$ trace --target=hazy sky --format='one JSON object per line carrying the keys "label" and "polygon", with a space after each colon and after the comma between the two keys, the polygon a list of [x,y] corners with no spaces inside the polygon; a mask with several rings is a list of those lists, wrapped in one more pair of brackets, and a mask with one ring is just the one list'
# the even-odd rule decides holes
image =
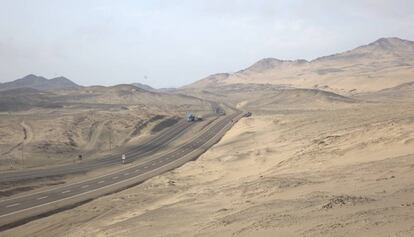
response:
{"label": "hazy sky", "polygon": [[360,45],[369,43],[381,37],[395,36],[406,39],[414,40],[414,0],[408,0],[267,0],[183,0],[147,1],[59,0],[0,0],[0,82],[10,81],[31,73],[47,77],[64,76],[82,85],[102,84],[109,85],[122,83],[141,82],[157,87],[177,87],[194,81],[214,73],[238,71],[265,57],[273,57],[283,59],[309,59],[350,49]]}

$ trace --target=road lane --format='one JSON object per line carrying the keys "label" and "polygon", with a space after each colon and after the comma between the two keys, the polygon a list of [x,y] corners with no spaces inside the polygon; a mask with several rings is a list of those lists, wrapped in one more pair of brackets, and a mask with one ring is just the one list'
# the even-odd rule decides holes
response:
{"label": "road lane", "polygon": [[[0,227],[17,221],[22,218],[27,218],[34,214],[39,215],[41,212],[40,208],[49,206],[60,202],[67,201],[67,205],[75,203],[70,199],[76,199],[75,202],[82,202],[82,194],[87,201],[87,195],[100,192],[107,187],[112,187],[122,189],[124,184],[129,183],[135,178],[142,177],[155,170],[163,168],[170,165],[195,151],[199,151],[203,152],[211,146],[210,142],[219,136],[224,130],[232,125],[231,121],[239,117],[241,113],[235,113],[224,117],[205,129],[206,130],[192,140],[184,144],[172,151],[154,159],[138,165],[127,168],[124,170],[92,179],[37,193],[10,199],[0,202]],[[192,159],[196,158],[200,154],[190,158]],[[60,208],[63,204],[59,204]],[[33,211],[35,208],[36,212]]]}
{"label": "road lane", "polygon": [[[111,166],[119,163],[119,159],[122,153],[110,155],[101,158],[82,162],[74,164],[70,164],[46,168],[40,168],[20,171],[0,172],[0,183],[7,183],[33,179],[37,178],[41,178],[66,175],[70,174],[83,173],[96,169]],[[193,123],[188,123],[185,119],[181,119],[178,123],[166,129],[152,138],[137,146],[125,153],[127,157],[127,163],[129,163],[154,154],[166,147],[173,141],[179,137],[193,125]],[[223,115],[223,110],[217,102],[209,101],[212,110],[215,115]]]}
{"label": "road lane", "polygon": [[[4,172],[0,173],[0,182],[14,182],[24,180],[47,177],[65,175],[86,172],[94,169],[106,167],[119,163],[119,158],[122,154],[115,154],[98,159],[79,163],[53,167],[49,168],[29,169],[31,170],[18,171]],[[150,140],[145,142],[145,144],[141,144],[126,153],[128,158],[129,156],[128,163],[153,154],[165,147],[186,131],[193,124],[189,123],[182,119],[180,122]]]}

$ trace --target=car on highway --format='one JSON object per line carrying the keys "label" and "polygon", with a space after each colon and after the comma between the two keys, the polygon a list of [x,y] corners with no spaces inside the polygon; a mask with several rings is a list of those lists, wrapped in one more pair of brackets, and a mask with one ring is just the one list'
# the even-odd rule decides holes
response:
{"label": "car on highway", "polygon": [[200,120],[202,120],[202,116],[196,115],[192,114],[194,113],[188,112],[186,116],[188,122],[202,121]]}

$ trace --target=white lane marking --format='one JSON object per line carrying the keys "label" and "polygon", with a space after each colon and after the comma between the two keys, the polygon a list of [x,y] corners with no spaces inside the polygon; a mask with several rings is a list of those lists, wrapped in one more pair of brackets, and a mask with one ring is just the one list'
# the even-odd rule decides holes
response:
{"label": "white lane marking", "polygon": [[89,185],[84,185],[80,188],[85,188],[89,187]]}
{"label": "white lane marking", "polygon": [[41,200],[47,198],[49,196],[45,196],[37,198],[37,200]]}
{"label": "white lane marking", "polygon": [[131,173],[124,173],[124,176],[126,176],[130,174]]}
{"label": "white lane marking", "polygon": [[144,169],[147,169],[148,167],[149,166],[145,166]]}
{"label": "white lane marking", "polygon": [[5,207],[8,208],[20,205],[20,203],[16,203],[8,205]]}
{"label": "white lane marking", "polygon": [[101,181],[99,181],[98,184],[104,183],[106,181],[103,180]]}
{"label": "white lane marking", "polygon": [[[0,215],[0,218],[8,216],[15,215],[16,213],[20,213],[24,211],[31,210],[38,207],[41,207],[55,203],[57,203],[61,202],[65,200],[69,200],[75,198],[75,197],[79,197],[86,194],[92,193],[105,188],[113,186],[118,185],[121,183],[124,183],[136,178],[145,175],[143,174],[123,180],[122,180],[119,182],[114,184],[110,184],[104,187],[96,188],[97,189],[87,191],[83,193],[75,194],[74,196],[70,196],[57,200],[35,206],[11,212],[6,214]],[[163,165],[163,166],[157,168],[150,172],[164,168],[167,165]],[[7,200],[2,200],[2,202],[3,202]],[[214,137],[218,135],[216,133],[216,135]],[[207,142],[209,141],[208,139]],[[105,176],[100,176],[103,177]],[[54,190],[56,189],[51,189]]]}
{"label": "white lane marking", "polygon": [[118,179],[118,176],[114,176],[116,177],[111,178],[115,180],[116,179]]}
{"label": "white lane marking", "polygon": [[72,190],[66,190],[61,192],[62,194],[70,192]]}
{"label": "white lane marking", "polygon": [[136,169],[135,172],[139,172],[140,170],[141,169]]}

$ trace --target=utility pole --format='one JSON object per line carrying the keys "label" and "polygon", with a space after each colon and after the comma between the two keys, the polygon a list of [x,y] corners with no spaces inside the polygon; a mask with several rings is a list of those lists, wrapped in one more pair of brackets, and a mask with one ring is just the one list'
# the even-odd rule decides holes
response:
{"label": "utility pole", "polygon": [[112,138],[111,131],[109,131],[109,150],[111,154],[112,146]]}
{"label": "utility pole", "polygon": [[21,157],[21,166],[23,166],[24,156],[24,144],[27,138],[27,132],[24,126],[23,125],[25,120],[24,116],[23,118],[22,125],[23,126],[24,134],[23,140],[22,142]]}
{"label": "utility pole", "polygon": [[108,124],[108,128],[109,138],[109,150],[111,154],[112,151],[112,139],[111,126],[109,124],[112,124],[112,122],[111,120]]}
{"label": "utility pole", "polygon": [[24,141],[22,142],[21,157],[21,163],[23,167],[24,155]]}

